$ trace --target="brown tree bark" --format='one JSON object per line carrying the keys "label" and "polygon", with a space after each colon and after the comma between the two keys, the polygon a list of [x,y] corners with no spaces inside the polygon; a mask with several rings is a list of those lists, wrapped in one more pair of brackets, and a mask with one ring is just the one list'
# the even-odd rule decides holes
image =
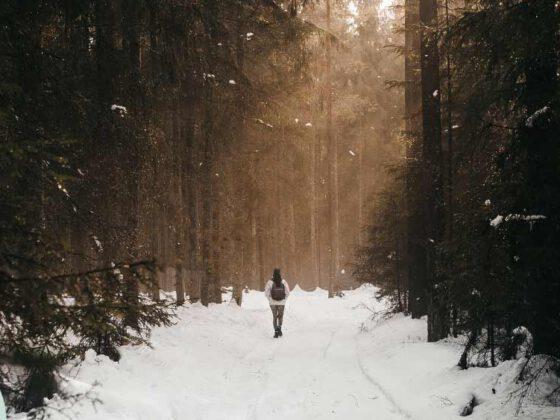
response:
{"label": "brown tree bark", "polygon": [[318,137],[314,135],[314,141],[311,148],[312,158],[311,169],[312,173],[311,178],[311,193],[310,226],[311,258],[313,283],[315,287],[320,287],[320,261],[318,220],[319,216],[318,184],[318,180],[320,153],[320,145]]}
{"label": "brown tree bark", "polygon": [[428,298],[428,341],[436,341],[443,338],[447,335],[449,327],[444,298],[437,286],[436,265],[436,255],[437,247],[442,238],[443,230],[442,206],[443,201],[441,117],[441,99],[438,43],[437,36],[437,0],[420,0],[419,12],[421,28],[421,59],[423,138],[422,158],[423,170],[425,243],[426,251],[426,278]]}
{"label": "brown tree bark", "polygon": [[420,160],[422,156],[422,107],[420,59],[419,5],[418,0],[406,0],[405,5],[405,117],[407,176],[406,181],[407,229],[407,253],[406,264],[408,269],[409,309],[413,318],[419,318],[427,313],[426,255],[426,248],[424,242],[424,234],[423,208],[420,199],[422,185],[418,183],[417,178]]}
{"label": "brown tree bark", "polygon": [[176,299],[176,303],[179,307],[185,303],[185,299],[184,274],[184,270],[182,264],[178,263],[175,267],[175,283]]}
{"label": "brown tree bark", "polygon": [[338,203],[337,167],[337,138],[333,131],[332,89],[332,77],[331,73],[332,49],[331,26],[331,0],[327,0],[326,5],[327,32],[326,49],[326,96],[327,108],[326,123],[327,145],[328,173],[327,175],[328,189],[327,202],[328,200],[328,216],[329,224],[328,235],[329,257],[328,290],[328,294],[330,298],[334,297],[337,276],[338,262]]}

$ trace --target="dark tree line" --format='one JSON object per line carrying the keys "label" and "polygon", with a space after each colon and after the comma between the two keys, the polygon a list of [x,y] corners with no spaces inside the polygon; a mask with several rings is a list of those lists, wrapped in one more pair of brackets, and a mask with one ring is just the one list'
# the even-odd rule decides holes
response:
{"label": "dark tree line", "polygon": [[[258,210],[258,193],[234,181],[255,175],[245,166],[252,156],[240,162],[229,156],[253,134],[267,129],[254,116],[274,108],[269,102],[282,88],[274,83],[285,75],[298,74],[302,61],[301,34],[312,33],[317,29],[292,19],[277,3],[265,1],[204,1],[200,2],[101,0],[97,1],[5,1],[0,7],[0,178],[0,296],[0,353],[3,363],[1,388],[11,407],[19,411],[36,407],[58,390],[57,368],[90,349],[118,360],[118,345],[148,341],[150,326],[171,324],[171,312],[158,289],[176,290],[178,305],[188,296],[205,304],[222,301],[221,285],[240,284],[249,270],[260,269],[247,275],[257,288],[264,282],[264,261],[253,261],[263,253],[242,235],[261,237],[265,224]],[[248,70],[257,56],[264,61],[260,68]]]}
{"label": "dark tree line", "polygon": [[[395,310],[411,313],[413,317],[428,316],[428,340],[435,341],[452,334],[469,336],[466,353],[476,348],[487,353],[486,362],[492,365],[515,356],[522,325],[532,333],[533,352],[560,357],[560,322],[559,207],[560,199],[558,61],[560,50],[558,42],[559,10],[553,1],[514,1],[436,2],[432,0],[406,1],[404,11],[405,55],[405,159],[395,167],[393,181],[377,202],[367,247],[362,253],[356,271],[362,281],[373,281],[381,286],[381,294],[395,301]],[[460,364],[465,368],[470,361],[464,356]]]}
{"label": "dark tree line", "polygon": [[[246,0],[93,0],[59,1],[2,1],[0,9],[0,357],[9,370],[2,370],[0,387],[14,410],[36,408],[59,389],[58,369],[90,348],[117,361],[119,345],[148,342],[150,327],[171,324],[171,305],[200,301],[203,305],[222,302],[222,287],[231,286],[239,303],[243,286],[262,289],[272,267],[281,266],[289,280],[309,288],[320,286],[333,292],[351,281],[347,267],[368,207],[365,197],[385,180],[378,167],[396,155],[394,145],[385,141],[398,125],[396,104],[401,96],[388,95],[383,88],[384,79],[395,77],[384,69],[395,63],[382,51],[375,6],[365,6],[360,31],[347,32],[345,5],[334,1],[328,18],[324,2]],[[172,303],[160,291],[176,293]],[[330,81],[323,76],[330,65]]]}

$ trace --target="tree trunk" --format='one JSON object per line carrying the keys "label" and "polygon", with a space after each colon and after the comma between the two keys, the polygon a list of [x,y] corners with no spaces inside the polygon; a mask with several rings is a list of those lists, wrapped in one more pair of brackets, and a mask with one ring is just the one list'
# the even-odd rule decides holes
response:
{"label": "tree trunk", "polygon": [[162,270],[158,267],[156,270],[154,277],[154,281],[150,290],[150,295],[153,301],[158,302],[160,301],[160,289],[162,284],[162,280],[163,274]]}
{"label": "tree trunk", "polygon": [[319,287],[319,258],[318,254],[319,250],[318,243],[318,190],[317,186],[318,168],[319,161],[318,150],[320,146],[317,136],[313,136],[313,141],[314,140],[311,146],[311,184],[310,227],[310,235],[311,253],[310,257],[311,263],[311,272],[313,284],[315,287]]}
{"label": "tree trunk", "polygon": [[297,231],[295,213],[294,202],[292,201],[289,208],[289,224],[290,228],[289,229],[290,253],[289,257],[290,263],[289,265],[290,269],[290,277],[291,281],[295,283],[299,281],[299,263],[298,265],[299,256],[297,251],[296,236]]}
{"label": "tree trunk", "polygon": [[406,263],[408,271],[409,307],[408,309],[413,318],[419,318],[427,313],[426,294],[427,289],[426,276],[426,249],[423,241],[424,235],[422,213],[422,204],[419,199],[422,186],[416,181],[419,167],[419,161],[421,154],[422,132],[421,107],[420,72],[420,42],[418,0],[406,0],[405,5],[405,117],[407,174],[406,182],[407,230],[407,254]]}
{"label": "tree trunk", "polygon": [[209,114],[213,111],[206,109],[203,153],[201,177],[204,186],[202,190],[202,230],[201,234],[202,256],[202,274],[200,294],[201,302],[206,307],[210,300],[210,284],[212,273],[211,258],[212,220],[212,185],[213,181],[211,178],[211,158],[210,131],[211,117]]}
{"label": "tree trunk", "polygon": [[251,288],[255,290],[259,290],[259,261],[258,256],[259,252],[257,232],[257,219],[255,214],[257,210],[254,199],[250,209],[251,236],[251,271],[250,275],[251,279],[249,283]]}
{"label": "tree trunk", "polygon": [[337,166],[337,137],[333,134],[332,119],[332,87],[331,72],[332,50],[331,27],[331,0],[327,0],[326,5],[327,30],[326,53],[326,91],[327,111],[326,122],[328,171],[328,214],[329,224],[328,235],[329,257],[328,290],[328,295],[330,298],[334,297],[337,275],[338,261],[338,250],[337,191],[337,178],[336,174]]}
{"label": "tree trunk", "polygon": [[437,287],[436,268],[436,250],[442,238],[442,209],[443,199],[442,162],[440,88],[439,55],[437,39],[437,0],[420,0],[419,12],[421,28],[421,61],[423,135],[422,162],[423,166],[424,210],[425,237],[424,242],[426,249],[426,278],[429,296],[428,303],[428,341],[436,341],[445,337],[448,331],[448,321],[446,315],[444,297]]}
{"label": "tree trunk", "polygon": [[359,140],[358,151],[358,172],[357,176],[358,180],[358,201],[357,205],[358,209],[358,245],[360,248],[364,246],[365,242],[364,233],[364,229],[366,224],[364,214],[364,197],[365,193],[364,188],[364,155],[366,147],[365,146],[365,136],[361,136]]}
{"label": "tree trunk", "polygon": [[532,124],[527,124],[522,117],[515,152],[525,157],[523,178],[525,183],[516,200],[516,204],[519,210],[534,215],[543,215],[556,221],[524,226],[516,235],[514,248],[525,264],[520,264],[516,275],[524,278],[527,309],[532,315],[528,326],[534,338],[534,354],[558,354],[558,308],[560,304],[560,297],[557,272],[558,266],[549,260],[557,261],[560,243],[557,229],[552,228],[557,222],[557,216],[560,212],[560,170],[558,164],[559,149],[558,136],[560,125],[558,118],[558,26],[557,4],[551,0],[546,2],[529,2],[526,9],[522,10],[520,18],[525,20],[528,37],[537,32],[540,39],[545,40],[539,49],[532,49],[524,63],[524,73],[526,78],[521,99],[528,115],[544,112],[546,117]]}
{"label": "tree trunk", "polygon": [[184,272],[182,264],[177,264],[175,267],[175,284],[176,298],[176,302],[177,306],[182,306],[185,302],[185,293],[184,282],[183,278]]}
{"label": "tree trunk", "polygon": [[257,247],[258,251],[257,255],[258,261],[258,290],[264,290],[264,288],[266,281],[265,267],[264,240],[263,218],[258,206],[256,210],[257,214],[256,217],[257,239]]}

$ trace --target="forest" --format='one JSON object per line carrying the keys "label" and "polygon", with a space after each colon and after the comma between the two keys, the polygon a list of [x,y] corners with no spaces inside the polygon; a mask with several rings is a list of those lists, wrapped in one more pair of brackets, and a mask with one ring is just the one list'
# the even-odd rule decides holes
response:
{"label": "forest", "polygon": [[[189,323],[188,308],[223,306],[231,299],[238,306],[265,287],[273,269],[279,267],[288,283],[308,292],[325,290],[328,301],[350,299],[370,284],[383,307],[377,315],[425,321],[426,342],[459,342],[455,363],[463,370],[504,366],[523,355],[525,363],[516,378],[522,385],[523,399],[540,374],[560,377],[560,38],[560,7],[555,0],[76,0],[2,0],[0,9],[0,390],[10,414],[44,415],[45,402],[59,396],[71,402],[82,396],[63,394],[65,365],[88,359],[92,351],[117,363],[129,347],[151,347],[153,332]],[[559,381],[547,390],[546,399],[560,405]],[[233,418],[223,414],[197,418]],[[473,395],[471,413],[479,402]]]}

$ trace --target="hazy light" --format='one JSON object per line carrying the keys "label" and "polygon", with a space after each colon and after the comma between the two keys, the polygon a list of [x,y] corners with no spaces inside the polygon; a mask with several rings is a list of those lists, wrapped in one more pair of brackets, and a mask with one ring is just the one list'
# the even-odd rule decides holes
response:
{"label": "hazy light", "polygon": [[[354,1],[350,1],[347,6],[347,10],[349,11],[351,15],[355,17],[358,16],[358,9],[357,5]],[[386,1],[388,0],[384,0],[382,1]]]}
{"label": "hazy light", "polygon": [[395,0],[381,0],[379,7],[379,14],[380,18],[385,19],[393,19],[394,17],[394,12],[392,8],[394,1]]}
{"label": "hazy light", "polygon": [[346,19],[346,23],[348,27],[348,32],[355,35],[356,33],[357,27],[357,23],[356,19],[358,16],[358,7],[355,1],[350,1],[347,5],[347,11],[349,12],[350,16]]}

